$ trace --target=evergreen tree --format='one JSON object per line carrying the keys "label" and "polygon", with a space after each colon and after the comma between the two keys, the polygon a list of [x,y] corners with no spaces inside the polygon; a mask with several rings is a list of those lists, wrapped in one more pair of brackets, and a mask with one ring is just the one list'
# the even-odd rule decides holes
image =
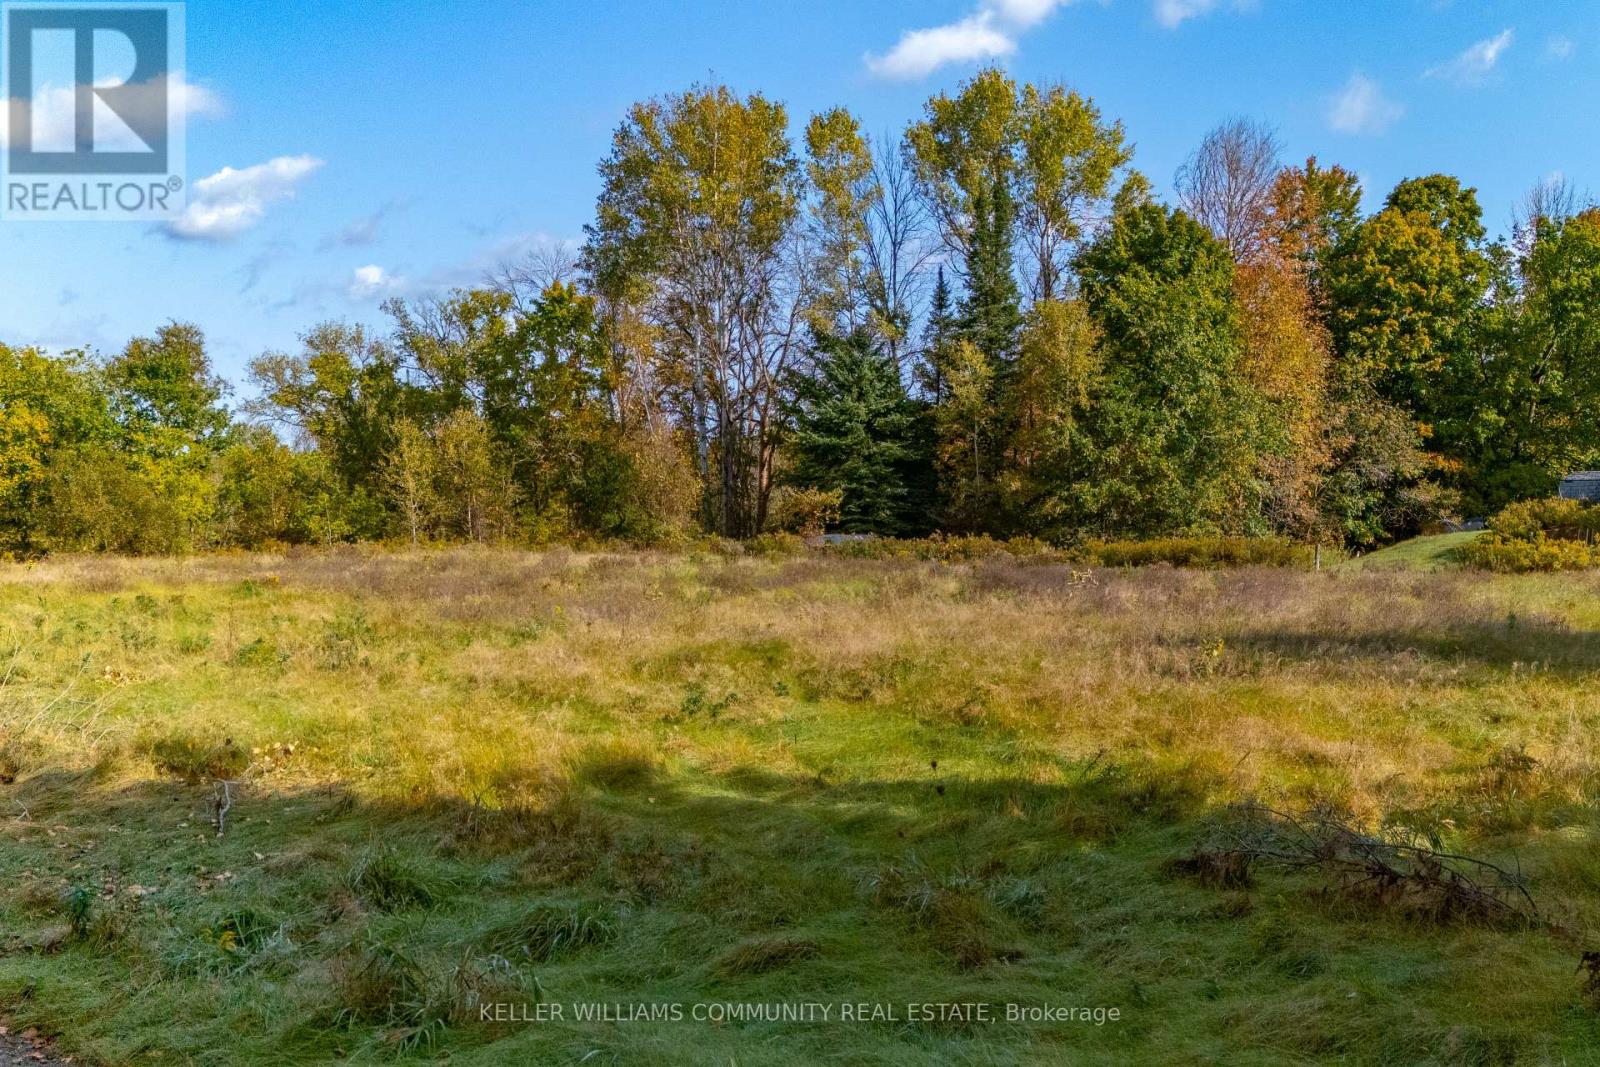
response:
{"label": "evergreen tree", "polygon": [[947,367],[950,349],[956,337],[958,325],[953,309],[951,291],[942,266],[937,269],[936,283],[931,296],[927,322],[924,330],[921,363],[917,371],[922,389],[931,402],[938,403],[943,399],[947,390]]}
{"label": "evergreen tree", "polygon": [[908,396],[895,363],[866,330],[858,330],[843,338],[824,336],[817,340],[813,374],[796,378],[789,410],[792,423],[793,481],[807,487],[839,491],[842,495],[839,528],[848,533],[903,534],[917,530],[918,465],[923,462],[918,442],[920,417],[915,402]]}
{"label": "evergreen tree", "polygon": [[1003,176],[997,176],[991,188],[974,199],[975,216],[971,244],[967,256],[967,293],[963,300],[960,333],[994,363],[1002,379],[1015,357],[1017,336],[1022,323],[1021,300],[1015,277],[1013,247],[1015,224],[1015,209],[1008,183]]}

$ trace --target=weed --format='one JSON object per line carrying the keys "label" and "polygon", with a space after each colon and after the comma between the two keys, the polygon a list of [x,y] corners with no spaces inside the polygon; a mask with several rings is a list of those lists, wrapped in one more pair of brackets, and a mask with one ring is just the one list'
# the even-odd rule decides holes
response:
{"label": "weed", "polygon": [[345,886],[366,904],[381,911],[396,911],[414,908],[429,908],[441,901],[449,888],[448,883],[426,871],[411,857],[391,845],[370,849],[360,857],[347,874]]}
{"label": "weed", "polygon": [[62,897],[62,908],[74,937],[81,940],[86,938],[89,933],[97,895],[91,887],[78,885],[68,889]]}
{"label": "weed", "polygon": [[702,716],[714,720],[718,718],[738,701],[738,695],[730,692],[720,699],[711,698],[705,686],[699,683],[693,683],[688,689],[680,705],[679,714],[682,719],[694,719]]}
{"label": "weed", "polygon": [[340,616],[324,627],[318,646],[318,664],[322,669],[332,671],[344,670],[363,662],[367,651],[376,640],[377,632],[364,613],[357,611]]}
{"label": "weed", "polygon": [[367,936],[354,942],[336,957],[334,964],[334,983],[339,1004],[339,1021],[369,1023],[412,1029],[425,1027],[434,1020],[430,1018],[431,1005],[425,972],[412,956],[400,947]]}
{"label": "weed", "polygon": [[265,637],[258,637],[239,647],[234,656],[232,661],[235,666],[243,668],[271,670],[279,668],[289,659],[289,654],[279,649],[275,642]]}
{"label": "weed", "polygon": [[479,940],[486,949],[503,956],[544,962],[589,948],[606,945],[617,937],[617,918],[610,913],[555,905],[540,905],[485,932]]}

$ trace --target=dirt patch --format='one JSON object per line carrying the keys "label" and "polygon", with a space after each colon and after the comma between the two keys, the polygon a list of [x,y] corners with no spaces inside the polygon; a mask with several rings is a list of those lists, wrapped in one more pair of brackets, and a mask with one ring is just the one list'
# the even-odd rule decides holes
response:
{"label": "dirt patch", "polygon": [[69,1058],[62,1058],[56,1055],[45,1040],[32,1029],[15,1032],[6,1024],[0,1024],[0,1067],[59,1067],[74,1062]]}

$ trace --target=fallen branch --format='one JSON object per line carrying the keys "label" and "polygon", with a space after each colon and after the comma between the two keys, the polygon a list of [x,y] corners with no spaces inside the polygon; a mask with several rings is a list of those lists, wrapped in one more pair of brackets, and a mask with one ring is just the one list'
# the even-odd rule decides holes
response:
{"label": "fallen branch", "polygon": [[1248,883],[1251,866],[1260,864],[1281,869],[1322,872],[1344,892],[1366,895],[1382,904],[1418,911],[1437,921],[1466,918],[1531,926],[1541,918],[1521,872],[1479,858],[1442,851],[1409,832],[1397,829],[1368,834],[1331,809],[1319,808],[1298,816],[1255,803],[1236,807],[1235,818],[1220,823],[1190,857],[1176,864],[1178,869],[1215,884],[1233,887]]}

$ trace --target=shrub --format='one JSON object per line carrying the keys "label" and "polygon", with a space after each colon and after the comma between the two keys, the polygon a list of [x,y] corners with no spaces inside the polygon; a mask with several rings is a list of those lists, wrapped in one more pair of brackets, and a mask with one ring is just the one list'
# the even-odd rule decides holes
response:
{"label": "shrub", "polygon": [[746,546],[746,551],[751,555],[769,558],[793,557],[803,554],[806,548],[804,539],[797,534],[779,532],[762,534],[750,540]]}
{"label": "shrub", "polygon": [[1469,566],[1498,573],[1552,572],[1576,570],[1600,566],[1600,551],[1580,541],[1568,540],[1511,540],[1496,534],[1486,534],[1458,549],[1458,558]]}
{"label": "shrub", "polygon": [[281,667],[289,658],[288,653],[281,651],[273,641],[265,637],[259,637],[239,647],[233,658],[233,665],[244,668],[273,669]]}
{"label": "shrub", "polygon": [[1569,541],[1592,541],[1600,528],[1600,510],[1579,501],[1556,498],[1546,498],[1512,503],[1487,522],[1490,531],[1506,540],[1529,542],[1545,539]]}
{"label": "shrub", "polygon": [[826,527],[839,519],[843,495],[841,490],[828,490],[808,488],[781,487],[773,495],[768,525],[777,531],[797,533],[804,536],[820,535]]}
{"label": "shrub", "polygon": [[1501,573],[1550,572],[1583,569],[1600,565],[1600,549],[1594,545],[1595,536],[1600,530],[1600,509],[1578,501],[1554,498],[1513,502],[1488,521],[1489,531],[1458,551],[1458,558],[1469,566]]}

